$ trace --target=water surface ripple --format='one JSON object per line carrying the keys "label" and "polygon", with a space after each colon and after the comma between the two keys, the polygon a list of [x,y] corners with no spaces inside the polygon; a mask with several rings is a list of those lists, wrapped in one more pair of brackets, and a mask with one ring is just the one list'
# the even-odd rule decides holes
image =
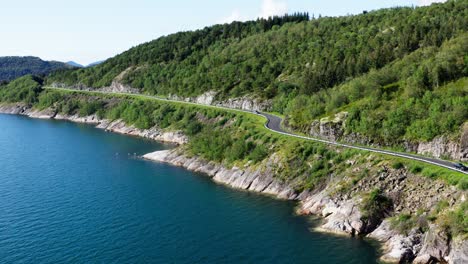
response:
{"label": "water surface ripple", "polygon": [[207,178],[176,167],[144,161],[133,157],[134,152],[138,155],[168,147],[154,142],[105,132],[89,126],[56,121],[35,120],[17,116],[0,115],[0,263],[356,263],[375,263],[376,251],[370,243],[362,240],[326,235],[308,231],[313,224],[309,218],[294,216],[294,204],[255,194],[233,190],[213,183]]}

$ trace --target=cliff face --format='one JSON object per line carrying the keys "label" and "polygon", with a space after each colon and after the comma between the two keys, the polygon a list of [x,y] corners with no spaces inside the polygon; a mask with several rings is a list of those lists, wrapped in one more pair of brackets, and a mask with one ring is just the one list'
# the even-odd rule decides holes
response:
{"label": "cliff face", "polygon": [[169,99],[190,102],[207,105],[211,105],[229,108],[245,110],[252,111],[267,111],[271,109],[272,102],[269,100],[263,100],[246,96],[244,97],[232,98],[225,100],[216,100],[217,92],[213,91],[209,91],[201,95],[194,97],[185,98],[177,96],[170,96]]}
{"label": "cliff face", "polygon": [[[405,147],[407,152],[414,152],[419,154],[432,156],[438,158],[448,158],[453,160],[468,161],[468,123],[465,123],[465,125],[461,127],[461,134],[460,138],[456,140],[450,139],[445,136],[436,137],[432,141],[426,142],[411,142],[407,141],[401,142]],[[353,133],[345,134],[345,126],[347,115],[346,111],[337,114],[332,118],[324,118],[315,121],[311,124],[309,132],[310,136],[323,138],[334,141],[341,141],[351,143],[355,143],[367,145],[372,145],[374,141],[364,136]]]}
{"label": "cliff face", "polygon": [[94,89],[96,88],[89,87],[83,84],[78,84],[74,85],[71,87],[65,84],[61,83],[55,83],[51,84],[52,87],[57,88],[66,88],[70,89],[70,88],[83,91],[99,91],[104,92],[121,93],[125,93],[138,94],[139,90],[130,86],[123,84],[119,81],[117,80],[113,80],[110,86],[105,87],[98,89]]}
{"label": "cliff face", "polygon": [[214,103],[214,105],[230,108],[246,110],[253,111],[269,111],[271,108],[271,101],[263,101],[258,99],[246,97],[242,97],[238,98],[234,98],[219,102]]}
{"label": "cliff face", "polygon": [[117,81],[113,81],[110,86],[99,89],[98,91],[106,92],[119,93],[132,93],[134,94],[139,93],[139,90],[123,84]]}
{"label": "cliff face", "polygon": [[[382,260],[392,262],[432,263],[436,261],[452,263],[468,263],[468,240],[450,238],[435,225],[431,224],[425,232],[415,227],[406,234],[402,234],[393,229],[388,218],[389,214],[377,222],[369,222],[364,216],[362,205],[363,195],[377,188],[384,190],[384,194],[392,200],[392,215],[404,212],[414,213],[421,209],[427,211],[436,206],[439,201],[446,200],[451,207],[466,199],[467,193],[438,180],[429,180],[410,173],[404,169],[393,169],[384,163],[375,163],[374,157],[370,156],[366,164],[356,165],[355,160],[348,160],[347,163],[353,165],[328,177],[326,181],[314,190],[298,191],[296,182],[284,182],[276,177],[279,163],[283,162],[279,153],[274,153],[258,165],[239,168],[227,168],[221,164],[204,160],[198,157],[193,157],[186,155],[183,146],[172,150],[159,151],[145,155],[144,159],[168,163],[205,174],[216,182],[235,188],[274,196],[278,198],[298,201],[297,213],[302,214],[314,214],[323,217],[323,222],[319,229],[323,231],[354,236],[364,236],[379,240],[383,243],[383,253]],[[142,130],[127,125],[121,120],[112,121],[100,119],[96,115],[86,117],[72,116],[65,116],[48,109],[40,111],[31,109],[21,104],[0,105],[0,113],[17,114],[38,118],[64,120],[95,125],[99,128],[118,133],[143,137],[160,141],[184,144],[188,142],[188,138],[179,132],[170,132],[162,131],[156,127],[146,130]],[[355,175],[360,174],[370,170],[368,175],[350,187],[345,184]]]}

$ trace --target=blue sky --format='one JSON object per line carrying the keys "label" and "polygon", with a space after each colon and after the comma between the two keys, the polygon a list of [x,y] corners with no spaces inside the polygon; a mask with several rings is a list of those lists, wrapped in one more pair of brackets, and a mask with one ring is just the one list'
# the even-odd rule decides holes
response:
{"label": "blue sky", "polygon": [[312,14],[327,16],[335,16],[359,13],[366,10],[397,6],[425,5],[443,0],[285,0],[238,0],[234,1],[204,0],[193,1],[185,0],[83,0],[75,1],[53,0],[16,0],[14,1],[2,1],[0,20],[1,29],[0,56],[20,56],[33,55],[49,60],[67,61],[71,60],[84,64],[111,57],[134,46],[158,37],[183,30],[191,30],[214,24],[232,21],[253,19],[258,17],[297,11],[306,11]]}

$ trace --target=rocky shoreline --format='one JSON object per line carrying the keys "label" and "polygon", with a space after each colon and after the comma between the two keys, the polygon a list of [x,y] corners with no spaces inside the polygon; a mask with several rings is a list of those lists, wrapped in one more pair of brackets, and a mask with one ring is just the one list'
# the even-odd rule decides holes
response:
{"label": "rocky shoreline", "polygon": [[116,133],[127,135],[136,136],[153,140],[181,145],[188,142],[188,138],[180,132],[164,131],[156,127],[144,130],[131,126],[126,125],[124,121],[120,120],[111,121],[105,119],[101,119],[96,115],[81,117],[77,115],[64,115],[50,109],[40,110],[31,109],[21,104],[11,104],[9,105],[0,105],[0,113],[7,114],[21,115],[33,118],[44,119],[51,119],[68,121],[78,123],[88,124],[96,126],[97,128]]}
{"label": "rocky shoreline", "polygon": [[[395,207],[397,211],[415,211],[420,206],[434,206],[440,197],[449,198],[452,205],[465,198],[465,193],[438,181],[429,182],[417,176],[411,175],[402,170],[387,170],[378,175],[370,177],[349,194],[336,196],[331,194],[336,187],[337,183],[331,180],[326,186],[316,191],[308,191],[296,192],[290,183],[282,182],[274,177],[279,159],[278,155],[274,154],[257,166],[248,166],[244,168],[227,168],[215,162],[209,162],[197,157],[189,157],[181,147],[170,150],[158,151],[144,155],[144,159],[167,163],[205,174],[214,181],[234,188],[271,195],[281,199],[298,201],[298,214],[313,214],[323,217],[323,224],[318,230],[340,234],[367,237],[380,241],[383,245],[383,255],[381,259],[386,262],[402,262],[427,263],[441,262],[454,263],[468,263],[468,240],[452,240],[445,235],[434,225],[430,226],[429,231],[424,233],[415,229],[406,235],[402,235],[392,229],[389,221],[385,220],[375,227],[370,227],[368,223],[362,220],[362,213],[359,207],[361,200],[358,193],[377,187],[385,188],[400,193],[427,193],[423,195],[403,197]],[[19,104],[11,105],[0,105],[0,113],[22,115],[34,118],[63,120],[94,125],[98,128],[117,133],[142,137],[154,140],[182,145],[188,142],[188,138],[180,132],[169,132],[160,130],[156,127],[145,130],[138,129],[132,126],[128,126],[121,120],[112,121],[101,119],[94,115],[85,117],[62,115],[50,109],[38,111]],[[437,190],[433,191],[435,185]]]}
{"label": "rocky shoreline", "polygon": [[[312,214],[324,217],[323,225],[317,229],[320,231],[355,236],[367,237],[382,242],[384,253],[380,260],[387,262],[398,262],[431,263],[435,261],[451,263],[467,263],[468,257],[468,244],[466,240],[455,241],[451,242],[436,226],[432,225],[427,233],[414,229],[406,237],[391,229],[389,221],[385,220],[374,229],[369,230],[368,224],[362,220],[362,213],[359,208],[359,198],[339,199],[335,198],[330,195],[332,183],[320,191],[316,192],[303,191],[297,194],[289,184],[281,182],[274,178],[274,165],[277,161],[274,154],[257,168],[233,168],[229,169],[213,162],[208,162],[196,157],[190,157],[186,155],[179,149],[170,150],[158,151],[144,155],[144,159],[172,164],[196,172],[204,173],[214,181],[234,188],[261,193],[274,196],[280,199],[295,200],[299,202],[297,210],[299,214]],[[464,195],[451,187],[445,186],[437,181],[438,191],[445,196],[459,196],[455,199],[465,199]],[[385,176],[394,177],[400,177],[399,172],[393,172]],[[416,176],[409,176],[409,181],[418,180]],[[429,203],[429,195],[424,203]],[[426,187],[431,188],[430,183]]]}

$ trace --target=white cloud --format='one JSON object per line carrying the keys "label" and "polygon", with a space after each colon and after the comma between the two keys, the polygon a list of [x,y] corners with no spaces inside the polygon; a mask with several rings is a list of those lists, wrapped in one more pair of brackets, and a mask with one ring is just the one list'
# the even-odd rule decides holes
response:
{"label": "white cloud", "polygon": [[422,6],[427,6],[432,4],[433,3],[439,3],[446,2],[446,0],[419,0],[419,5]]}
{"label": "white cloud", "polygon": [[[260,12],[257,17],[263,18],[267,18],[271,16],[282,15],[286,14],[288,11],[288,9],[286,1],[278,0],[262,0],[261,9],[260,7]],[[256,18],[244,16],[238,9],[234,9],[229,16],[227,16],[217,21],[218,24],[230,23],[234,21],[245,21],[250,20]]]}
{"label": "white cloud", "polygon": [[283,15],[288,12],[287,4],[285,1],[277,0],[263,0],[262,2],[261,11],[259,17],[266,18],[277,15]]}
{"label": "white cloud", "polygon": [[246,18],[241,15],[238,9],[234,9],[231,14],[228,16],[224,18],[217,22],[220,24],[230,23],[234,21],[243,21],[247,20]]}

